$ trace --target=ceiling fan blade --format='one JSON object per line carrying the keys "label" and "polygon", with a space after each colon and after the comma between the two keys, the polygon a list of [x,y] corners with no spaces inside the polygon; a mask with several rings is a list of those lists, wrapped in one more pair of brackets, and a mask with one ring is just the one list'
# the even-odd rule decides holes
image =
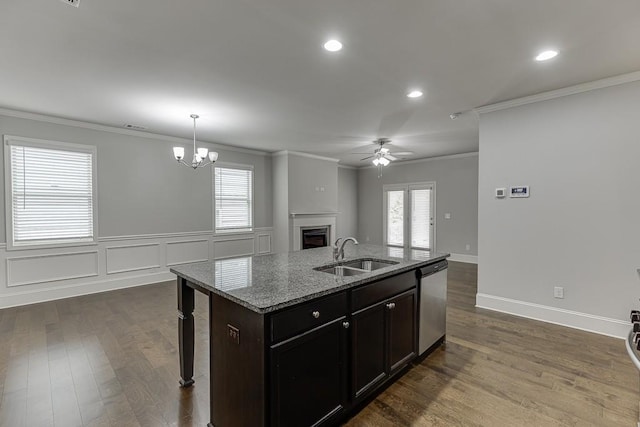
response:
{"label": "ceiling fan blade", "polygon": [[400,156],[409,156],[415,154],[414,152],[408,151],[404,151],[400,152],[394,152],[395,155]]}
{"label": "ceiling fan blade", "polygon": [[399,159],[394,156],[389,154],[386,154],[384,157],[391,161],[395,161]]}
{"label": "ceiling fan blade", "polygon": [[370,155],[370,156],[360,159],[360,161],[368,160],[369,159],[375,157],[374,155]]}

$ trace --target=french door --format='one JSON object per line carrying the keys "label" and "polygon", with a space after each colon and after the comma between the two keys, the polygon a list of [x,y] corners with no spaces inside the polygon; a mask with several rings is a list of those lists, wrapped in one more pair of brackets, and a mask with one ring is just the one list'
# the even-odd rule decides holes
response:
{"label": "french door", "polygon": [[435,250],[435,223],[434,219],[435,205],[435,182],[421,183],[387,185],[383,187],[384,198],[383,229],[384,242],[386,245],[409,248]]}

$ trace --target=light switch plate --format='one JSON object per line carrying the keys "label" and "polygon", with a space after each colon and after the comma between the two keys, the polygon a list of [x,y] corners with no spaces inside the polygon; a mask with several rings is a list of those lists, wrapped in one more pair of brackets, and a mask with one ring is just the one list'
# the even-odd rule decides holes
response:
{"label": "light switch plate", "polygon": [[495,191],[495,197],[501,199],[506,197],[506,188],[496,188]]}

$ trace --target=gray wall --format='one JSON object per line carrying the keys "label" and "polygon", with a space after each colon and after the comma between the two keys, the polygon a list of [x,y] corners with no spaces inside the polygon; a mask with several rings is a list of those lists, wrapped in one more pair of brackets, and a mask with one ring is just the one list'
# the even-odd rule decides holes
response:
{"label": "gray wall", "polygon": [[289,154],[288,172],[289,186],[289,206],[290,212],[302,212],[306,213],[325,212],[337,212],[338,167],[337,162]]}
{"label": "gray wall", "polygon": [[[477,255],[478,222],[477,218],[478,186],[478,157],[474,154],[461,156],[429,159],[424,161],[411,163],[393,163],[384,169],[382,178],[377,177],[378,172],[376,168],[359,169],[358,202],[358,237],[364,241],[381,244],[383,240],[383,185],[436,181],[436,251],[467,255]],[[444,213],[451,213],[451,219],[444,219]],[[466,251],[466,245],[470,245],[470,249]]]}
{"label": "gray wall", "polygon": [[336,218],[336,236],[340,237],[353,236],[357,236],[358,218],[358,171],[355,169],[350,169],[342,167],[338,167],[337,174],[338,184],[338,214]]}
{"label": "gray wall", "polygon": [[[19,118],[0,116],[0,133],[19,136],[97,146],[98,190],[98,233],[100,237],[212,230],[212,169],[208,168],[195,171],[177,164],[173,158],[171,147],[175,145],[185,145],[187,154],[191,152],[188,139],[179,144],[161,139],[148,138]],[[268,156],[238,152],[217,148],[220,161],[254,165],[255,178],[255,227],[272,227],[272,203],[271,160]],[[0,241],[5,241],[5,212],[3,207],[0,211]],[[0,199],[4,201],[4,185],[0,183]],[[4,170],[0,174],[0,180],[4,181]],[[201,144],[214,149],[213,145]]]}
{"label": "gray wall", "polygon": [[[635,82],[481,115],[480,124],[479,235],[479,293],[615,319],[626,319],[630,309],[639,307],[640,283],[636,269],[640,267],[640,161],[640,82]],[[495,199],[494,188],[529,184],[531,196],[527,199]],[[553,286],[565,287],[565,299],[553,298]]]}
{"label": "gray wall", "polygon": [[275,230],[274,237],[274,252],[289,252],[289,200],[288,167],[288,155],[274,155],[272,158],[273,184],[273,225]]}

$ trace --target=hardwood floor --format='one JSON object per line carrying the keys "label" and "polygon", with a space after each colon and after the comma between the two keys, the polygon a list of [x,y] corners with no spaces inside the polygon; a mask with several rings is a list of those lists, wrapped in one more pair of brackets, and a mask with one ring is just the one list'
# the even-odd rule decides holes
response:
{"label": "hardwood floor", "polygon": [[[188,389],[179,389],[175,282],[152,285],[10,309],[0,310],[0,426],[204,426],[208,420],[208,367],[207,300],[196,293],[196,342],[195,387]],[[433,425],[496,426],[552,426],[559,425],[636,426],[640,395],[639,376],[626,354],[623,341],[598,335],[475,308],[476,268],[472,265],[451,262],[449,272],[447,344],[411,369],[348,422],[347,426],[429,426]]]}

